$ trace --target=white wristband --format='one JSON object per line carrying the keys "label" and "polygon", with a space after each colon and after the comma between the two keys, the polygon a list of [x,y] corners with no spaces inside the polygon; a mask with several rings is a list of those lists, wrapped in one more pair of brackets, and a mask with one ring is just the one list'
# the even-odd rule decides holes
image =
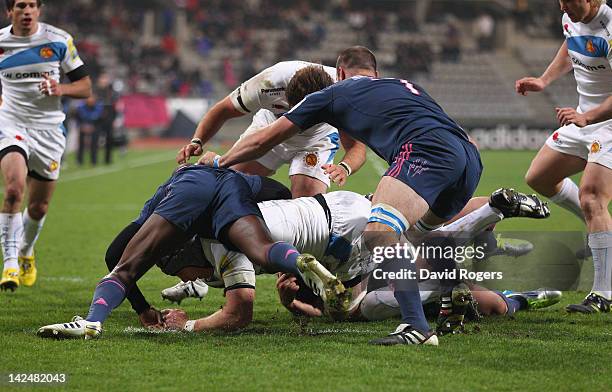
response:
{"label": "white wristband", "polygon": [[188,320],[185,325],[183,329],[185,331],[189,332],[193,332],[195,326],[196,320]]}

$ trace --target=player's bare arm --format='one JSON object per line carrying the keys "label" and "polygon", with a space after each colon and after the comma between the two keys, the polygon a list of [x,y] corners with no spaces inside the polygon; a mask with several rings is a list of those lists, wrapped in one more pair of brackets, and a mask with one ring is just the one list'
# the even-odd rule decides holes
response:
{"label": "player's bare arm", "polygon": [[92,85],[90,77],[86,76],[80,79],[70,83],[66,83],[62,84],[46,75],[44,75],[45,80],[40,83],[39,88],[41,94],[51,96],[65,96],[73,98],[82,99],[88,98],[92,93]]}
{"label": "player's bare arm", "polygon": [[515,84],[515,89],[518,94],[525,95],[529,92],[538,92],[542,91],[555,80],[571,71],[572,69],[572,64],[568,54],[567,43],[564,41],[553,60],[542,75],[539,77],[526,77],[516,81]]}
{"label": "player's bare arm", "polygon": [[298,133],[301,130],[285,117],[281,117],[270,125],[262,129],[258,132],[250,135],[240,140],[225,154],[215,159],[211,159],[209,154],[202,157],[197,163],[200,164],[222,168],[228,168],[236,164],[253,160],[259,158],[274,147]]}
{"label": "player's bare arm", "polygon": [[201,332],[215,330],[220,330],[231,331],[246,327],[252,321],[253,311],[253,305],[255,297],[255,289],[251,288],[237,288],[226,292],[226,302],[224,306],[212,315],[189,322],[188,316],[186,312],[180,309],[166,309],[161,312],[164,316],[165,325],[167,329],[182,330],[197,332]]}
{"label": "player's bare arm", "polygon": [[342,131],[339,131],[341,143],[346,152],[339,164],[328,164],[321,166],[329,176],[331,180],[339,186],[343,186],[346,182],[348,176],[357,171],[362,167],[366,160],[366,145],[354,139]]}
{"label": "player's bare arm", "polygon": [[245,115],[235,108],[229,96],[228,96],[217,103],[207,112],[198,125],[193,136],[192,141],[181,148],[178,153],[176,159],[178,164],[183,164],[192,156],[197,156],[201,155],[203,151],[202,147],[218,132],[225,122],[231,119]]}
{"label": "player's bare arm", "polygon": [[295,277],[289,274],[284,274],[280,273],[277,279],[276,286],[282,305],[293,314],[302,315],[310,317],[319,317],[323,315],[322,309],[312,304],[303,302],[296,299],[296,294],[300,288]]}

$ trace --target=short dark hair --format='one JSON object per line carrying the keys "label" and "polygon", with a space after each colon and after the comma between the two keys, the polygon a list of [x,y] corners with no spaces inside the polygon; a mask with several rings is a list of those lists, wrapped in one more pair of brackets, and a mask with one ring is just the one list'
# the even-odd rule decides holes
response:
{"label": "short dark hair", "polygon": [[289,82],[285,92],[289,105],[292,107],[296,105],[308,95],[321,90],[333,84],[334,82],[332,78],[324,69],[323,65],[312,65],[303,68],[296,72]]}
{"label": "short dark hair", "polygon": [[[16,0],[5,0],[7,10],[9,11],[13,9],[15,4]],[[42,0],[37,0],[37,7],[39,7],[40,8],[42,4]]]}
{"label": "short dark hair", "polygon": [[342,67],[346,69],[363,69],[377,71],[377,62],[373,53],[367,48],[363,46],[352,46],[342,51],[338,57],[336,67]]}

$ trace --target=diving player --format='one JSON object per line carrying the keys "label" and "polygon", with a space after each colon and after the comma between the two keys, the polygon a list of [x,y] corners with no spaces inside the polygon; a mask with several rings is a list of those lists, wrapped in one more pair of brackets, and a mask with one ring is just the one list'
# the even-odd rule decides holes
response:
{"label": "diving player", "polygon": [[[66,141],[66,131],[62,124],[65,118],[61,105],[61,97],[86,98],[91,94],[91,82],[86,67],[80,58],[71,36],[64,31],[44,23],[39,23],[42,0],[6,0],[6,5],[11,24],[0,31],[0,79],[2,86],[2,104],[0,108],[0,160],[5,189],[2,210],[0,214],[0,236],[4,265],[0,285],[1,290],[14,290],[21,285],[32,286],[36,280],[37,272],[35,263],[34,246],[42,229],[59,174]],[[28,197],[27,205],[22,214],[21,207],[27,189]],[[70,82],[60,84],[60,72],[64,73]]]}
{"label": "diving player", "polygon": [[[560,128],[551,135],[532,162],[526,176],[527,183],[535,190],[576,215],[587,223],[588,243],[593,257],[594,269],[594,280],[592,290],[582,303],[567,306],[567,312],[591,313],[610,312],[612,301],[612,220],[608,208],[612,194],[612,10],[603,0],[560,0],[561,9],[564,13],[562,21],[565,39],[556,56],[543,74],[538,78],[528,77],[516,81],[516,91],[520,94],[542,91],[555,80],[573,70],[579,96],[578,108],[556,108]],[[568,177],[583,171],[580,188]]]}
{"label": "diving player", "polygon": [[[466,134],[423,89],[405,80],[378,78],[375,56],[365,47],[351,47],[341,52],[337,62],[337,73],[339,82],[321,91],[309,95],[290,111],[271,125],[239,141],[222,157],[210,151],[200,159],[200,163],[218,167],[230,167],[238,163],[257,159],[279,143],[318,123],[325,122],[343,131],[367,145],[390,165],[374,194],[371,215],[363,237],[368,249],[408,242],[404,234],[411,226],[426,231],[437,227],[461,211],[476,189],[482,170],[479,153]],[[409,277],[416,274],[414,262],[404,258],[395,257],[388,260],[385,266],[387,277],[408,275],[409,279],[390,279],[402,312],[402,322],[395,331],[385,338],[374,340],[372,344],[438,344],[437,336],[429,327],[421,306],[417,280]],[[452,296],[453,286],[446,285],[442,299],[446,309],[453,309]],[[456,298],[467,298],[470,294],[461,287],[461,293],[457,292]]]}
{"label": "diving player", "polygon": [[[293,197],[310,196],[325,192],[330,184],[330,178],[342,187],[350,174],[358,170],[365,161],[365,146],[349,137],[327,124],[322,123],[313,125],[303,132],[283,142],[255,160],[238,164],[231,168],[250,174],[269,176],[285,163],[290,164],[289,173]],[[334,68],[302,61],[284,61],[269,67],[242,84],[225,98],[213,106],[205,115],[199,124],[190,143],[181,148],[177,156],[177,163],[184,163],[192,156],[202,155],[203,147],[220,129],[227,120],[252,113],[254,119],[241,138],[257,132],[273,122],[301,100],[305,92],[313,92],[312,86],[319,83],[311,78],[303,78],[300,84],[294,77],[296,73],[309,67],[322,67],[331,80],[335,81],[336,76]],[[346,153],[341,163],[334,165],[334,157],[340,146],[340,140],[345,149]],[[311,77],[317,77],[317,73],[311,73]]]}
{"label": "diving player", "polygon": [[39,329],[38,335],[42,337],[75,337],[94,338],[100,335],[103,323],[114,309],[136,288],[135,283],[160,259],[195,235],[202,238],[218,240],[230,250],[239,251],[247,255],[250,261],[270,272],[282,271],[299,276],[335,310],[341,313],[345,311],[348,304],[345,287],[310,255],[300,254],[295,247],[283,241],[273,242],[255,200],[262,187],[262,179],[258,176],[249,176],[227,169],[215,169],[198,165],[179,167],[167,181],[159,187],[154,195],[144,206],[139,217],[121,232],[114,242],[121,256],[115,268],[99,282],[95,290],[88,316],[84,319],[75,319],[70,323],[48,325]]}

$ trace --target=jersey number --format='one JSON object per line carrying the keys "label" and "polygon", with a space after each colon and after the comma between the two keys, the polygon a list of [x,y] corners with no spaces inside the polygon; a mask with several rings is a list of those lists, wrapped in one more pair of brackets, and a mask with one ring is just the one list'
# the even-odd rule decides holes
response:
{"label": "jersey number", "polygon": [[415,88],[413,84],[403,79],[399,81],[412,93],[416,95],[420,95],[420,92]]}

